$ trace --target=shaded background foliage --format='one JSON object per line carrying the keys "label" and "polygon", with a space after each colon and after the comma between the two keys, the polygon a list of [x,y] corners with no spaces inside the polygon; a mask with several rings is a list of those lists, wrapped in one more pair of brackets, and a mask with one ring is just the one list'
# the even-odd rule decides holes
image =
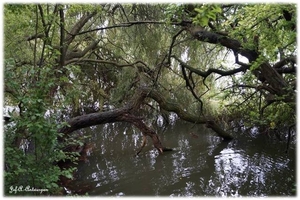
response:
{"label": "shaded background foliage", "polygon": [[[4,127],[5,133],[5,190],[7,194],[10,185],[29,184],[37,188],[49,188],[49,194],[59,194],[59,176],[72,177],[73,168],[63,170],[56,165],[59,160],[76,160],[77,153],[71,153],[64,150],[73,145],[83,146],[82,140],[69,138],[64,144],[56,140],[62,135],[57,131],[66,125],[68,119],[90,113],[112,110],[128,104],[138,88],[143,87],[153,88],[179,105],[188,113],[219,121],[223,128],[230,131],[234,128],[230,122],[240,123],[249,128],[259,125],[262,133],[276,132],[287,138],[289,133],[285,130],[295,126],[296,53],[296,5],[292,4],[111,4],[4,4],[4,106],[11,106],[15,109],[9,113],[12,122]],[[159,115],[163,115],[167,124],[169,112],[149,97],[142,103],[140,109],[148,125]],[[274,79],[270,72],[277,75]]]}

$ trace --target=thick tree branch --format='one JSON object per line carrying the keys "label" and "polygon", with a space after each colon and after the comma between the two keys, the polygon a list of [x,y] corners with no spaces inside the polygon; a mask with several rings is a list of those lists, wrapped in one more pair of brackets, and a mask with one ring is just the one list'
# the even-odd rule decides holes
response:
{"label": "thick tree branch", "polygon": [[28,41],[34,40],[38,38],[41,39],[45,37],[44,33],[37,33],[39,34],[31,35],[26,37],[25,40]]}
{"label": "thick tree branch", "polygon": [[[123,118],[123,120],[132,124],[141,130],[144,136],[148,136],[151,138],[156,149],[161,153],[164,151],[165,147],[164,148],[160,141],[157,134],[156,133],[153,129],[145,125],[145,123],[139,118],[131,114],[129,114],[125,113],[121,118]],[[137,154],[139,154],[142,149],[142,147],[138,152]]]}
{"label": "thick tree branch", "polygon": [[89,20],[90,19],[98,13],[96,11],[85,15],[81,17],[79,21],[74,25],[70,32],[68,32],[68,34],[65,40],[66,44],[66,46],[70,46],[69,45],[74,39],[76,35],[80,35],[78,34],[79,32],[82,28]]}
{"label": "thick tree branch", "polygon": [[[69,134],[76,130],[87,127],[106,123],[121,122],[128,122],[132,124],[141,130],[144,136],[146,135],[151,138],[156,149],[161,153],[166,150],[171,150],[162,146],[158,136],[154,130],[145,125],[141,118],[131,114],[131,110],[137,109],[142,102],[145,96],[136,93],[133,97],[129,104],[120,109],[118,109],[111,111],[93,113],[73,118],[68,121],[68,125],[58,131],[64,134],[64,135]],[[138,153],[143,149],[141,148]]]}
{"label": "thick tree branch", "polygon": [[232,139],[232,136],[223,130],[214,122],[210,119],[203,118],[189,113],[182,108],[179,104],[175,103],[169,99],[166,95],[163,95],[159,92],[150,88],[144,87],[138,89],[132,98],[127,105],[122,108],[110,111],[93,113],[73,118],[67,121],[68,125],[60,129],[59,132],[65,134],[63,135],[69,134],[76,130],[87,127],[107,123],[120,122],[122,121],[131,123],[137,127],[142,131],[144,135],[150,136],[153,142],[155,147],[161,152],[165,149],[161,144],[157,135],[152,129],[148,127],[142,122],[142,118],[136,116],[131,113],[136,113],[145,98],[151,98],[155,100],[160,106],[163,109],[170,112],[174,112],[182,119],[193,123],[204,124],[209,124],[209,127],[216,131],[217,134],[225,139]]}
{"label": "thick tree branch", "polygon": [[274,88],[275,94],[279,95],[277,96],[282,96],[286,94],[287,94],[285,89],[288,88],[288,84],[287,84],[279,73],[273,68],[271,66],[269,63],[264,63],[260,65],[260,70],[262,74],[268,83]]}
{"label": "thick tree branch", "polygon": [[80,58],[84,57],[87,53],[96,48],[98,43],[99,43],[99,40],[92,42],[91,44],[82,51],[78,50],[79,51],[68,51],[66,55],[66,59],[65,63],[68,63],[68,61],[74,58]]}
{"label": "thick tree branch", "polygon": [[241,72],[245,71],[250,67],[247,65],[242,65],[241,67],[231,70],[226,71],[213,68],[211,68],[206,71],[202,71],[194,68],[188,65],[183,61],[176,56],[173,55],[172,57],[179,62],[181,66],[188,69],[192,72],[196,74],[205,78],[209,76],[210,74],[215,73],[216,73],[222,76],[228,76]]}
{"label": "thick tree branch", "polygon": [[295,74],[296,72],[296,67],[291,67],[287,68],[283,68],[277,69],[275,70],[280,74]]}
{"label": "thick tree branch", "polygon": [[203,29],[192,33],[194,37],[195,38],[200,41],[202,41],[214,44],[219,44],[232,50],[237,53],[238,53],[247,58],[248,58],[249,62],[251,62],[257,59],[258,55],[255,51],[247,49],[244,49],[241,44],[238,40],[232,39],[226,36],[219,34],[207,31]]}
{"label": "thick tree branch", "polygon": [[[239,41],[219,34],[210,32],[203,29],[200,29],[195,32],[191,32],[192,34],[197,40],[214,44],[219,44],[230,49],[232,49],[235,55],[239,54],[249,59],[249,63],[255,61],[258,57],[257,52],[248,49],[244,49]],[[263,81],[266,80],[274,90],[276,95],[281,96],[293,96],[296,94],[292,94],[285,89],[288,88],[288,85],[280,74],[268,63],[262,63],[259,67],[260,73],[255,73],[259,80]],[[195,73],[203,77],[207,76],[213,72],[218,73],[221,75],[229,75],[234,74],[240,71],[247,70],[248,66],[243,64],[240,68],[232,70],[225,72],[220,70],[214,69],[210,69],[206,72],[201,71],[190,67],[183,62],[179,59],[173,56],[180,64],[189,69]],[[259,77],[263,76],[264,80]],[[294,97],[291,98],[294,99]]]}
{"label": "thick tree branch", "polygon": [[170,112],[174,112],[182,119],[189,122],[199,124],[205,124],[210,128],[211,128],[221,137],[225,139],[231,139],[233,138],[230,134],[225,131],[220,127],[212,120],[204,117],[200,117],[199,115],[194,115],[190,113],[189,113],[184,109],[182,108],[180,104],[175,103],[165,94],[163,95],[159,92],[150,88],[140,88],[142,89],[141,93],[147,97],[149,97],[155,100],[160,106],[163,109]]}
{"label": "thick tree branch", "polygon": [[76,117],[71,119],[67,122],[69,126],[66,126],[58,131],[65,134],[69,134],[76,130],[92,126],[101,124],[108,123],[123,121],[121,116],[130,110],[126,107],[125,108],[113,110],[114,111],[98,112]]}
{"label": "thick tree branch", "polygon": [[274,68],[277,70],[277,69],[282,67],[290,63],[294,64],[292,65],[296,64],[296,60],[297,60],[296,56],[291,56],[286,58],[285,58],[274,64],[273,67]]}

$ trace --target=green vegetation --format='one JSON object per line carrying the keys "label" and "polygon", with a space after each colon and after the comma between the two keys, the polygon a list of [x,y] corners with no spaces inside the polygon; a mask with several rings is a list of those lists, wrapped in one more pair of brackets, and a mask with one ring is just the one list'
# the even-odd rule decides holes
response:
{"label": "green vegetation", "polygon": [[[84,146],[83,140],[71,132],[84,127],[103,123],[126,121],[137,127],[144,135],[152,138],[155,147],[161,152],[165,149],[149,126],[141,119],[150,122],[160,114],[167,120],[169,112],[173,112],[186,121],[205,124],[224,139],[232,129],[231,122],[243,121],[244,125],[248,127],[260,126],[263,133],[269,130],[280,129],[287,129],[295,124],[296,116],[295,104],[296,76],[296,5],[292,4],[111,4],[78,4],[74,5],[48,4],[4,4],[4,106],[11,106],[16,109],[10,113],[10,123],[4,126],[5,136],[5,183],[5,195],[59,195],[62,191],[61,177],[72,178],[74,167],[62,168],[57,164],[61,161],[77,162],[79,153],[70,149]],[[10,187],[20,185],[49,190],[42,193],[11,193]],[[223,131],[220,127],[228,128]]]}

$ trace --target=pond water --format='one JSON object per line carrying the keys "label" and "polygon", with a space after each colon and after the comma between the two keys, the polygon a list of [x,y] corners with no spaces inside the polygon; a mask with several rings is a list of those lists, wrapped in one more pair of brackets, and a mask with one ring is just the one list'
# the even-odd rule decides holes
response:
{"label": "pond water", "polygon": [[296,161],[295,144],[290,145],[289,150],[286,154],[286,142],[276,140],[264,135],[253,137],[245,133],[233,135],[237,138],[229,142],[225,142],[202,125],[195,125],[178,121],[173,125],[164,130],[157,128],[158,133],[164,146],[175,149],[167,153],[159,154],[148,137],[148,143],[139,155],[135,156],[142,142],[142,134],[128,124],[118,123],[102,125],[83,130],[87,134],[91,134],[90,142],[95,146],[85,162],[79,163],[76,179],[73,183],[79,188],[89,188],[84,191],[91,196],[200,196],[295,196],[296,191]]}

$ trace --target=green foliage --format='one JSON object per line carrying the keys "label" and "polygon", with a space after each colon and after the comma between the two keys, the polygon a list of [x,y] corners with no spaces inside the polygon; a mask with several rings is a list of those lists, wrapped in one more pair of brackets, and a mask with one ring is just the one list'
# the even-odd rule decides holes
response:
{"label": "green foliage", "polygon": [[[238,18],[238,25],[229,33],[233,38],[237,38],[239,41],[243,41],[243,46],[248,49],[259,50],[269,61],[275,61],[277,58],[278,51],[282,50],[286,52],[291,52],[295,51],[294,43],[296,42],[296,31],[291,29],[291,24],[295,24],[296,7],[292,4],[250,4],[239,9],[234,19],[237,20]],[[293,16],[292,20],[288,21],[283,18],[283,11],[286,10],[290,12]]]}
{"label": "green foliage", "polygon": [[260,66],[262,64],[268,61],[267,60],[263,55],[260,55],[255,61],[251,63],[251,67],[250,68],[251,71],[258,69]]}
{"label": "green foliage", "polygon": [[[281,101],[275,102],[269,105],[266,105],[263,100],[264,98],[259,92],[255,92],[254,89],[243,89],[243,95],[239,94],[238,96],[232,92],[223,97],[227,103],[222,108],[227,110],[229,118],[240,120],[241,119],[246,127],[263,127],[272,129],[279,128],[288,127],[296,122],[296,116],[295,107],[294,103],[286,103]],[[239,92],[237,88],[236,93]]]}
{"label": "green foliage", "polygon": [[70,16],[74,15],[78,15],[79,13],[92,12],[96,11],[100,12],[102,11],[102,7],[96,4],[69,4],[71,5],[67,5],[68,11],[68,12],[70,15]]}
{"label": "green foliage", "polygon": [[[61,136],[57,131],[65,124],[59,124],[60,112],[56,112],[64,107],[57,103],[57,99],[53,99],[51,93],[58,85],[66,82],[63,76],[59,77],[55,76],[56,73],[63,74],[62,70],[54,68],[55,57],[60,54],[53,46],[45,45],[44,52],[40,48],[34,49],[30,48],[35,44],[29,45],[19,39],[35,34],[34,25],[35,15],[31,13],[36,10],[34,5],[9,5],[5,7],[5,58],[4,63],[5,103],[7,105],[15,107],[18,114],[11,113],[13,122],[5,126],[4,159],[5,157],[4,190],[6,195],[38,195],[57,194],[61,188],[58,185],[60,175],[70,177],[71,172],[75,169],[60,169],[55,163],[63,159],[70,159],[75,160],[78,155],[69,155],[65,152],[61,151],[69,143],[58,143],[57,138]],[[10,193],[10,187],[27,186],[43,189],[48,189],[48,192],[38,193]],[[44,57],[44,65],[40,66],[33,64],[34,58],[34,51],[39,57]],[[39,39],[38,43],[37,47],[43,46]],[[75,74],[76,70],[72,68],[72,72],[68,72]],[[18,64],[21,61],[26,63],[22,65]],[[45,55],[41,56],[42,51]]]}
{"label": "green foliage", "polygon": [[[59,144],[57,140],[60,134],[56,131],[61,127],[55,123],[59,117],[57,114],[51,114],[51,102],[49,99],[48,92],[55,83],[56,79],[42,78],[43,77],[49,77],[50,72],[47,67],[36,69],[29,66],[27,70],[23,66],[24,73],[29,71],[28,88],[24,92],[19,88],[23,80],[16,78],[22,73],[11,73],[15,66],[7,59],[5,70],[5,80],[6,86],[12,90],[19,91],[19,93],[15,93],[14,97],[21,102],[20,107],[21,111],[19,116],[13,117],[13,125],[6,127],[5,132],[5,193],[8,194],[10,186],[30,186],[36,188],[48,189],[48,194],[55,194],[59,188],[57,184],[60,175],[66,176],[70,179],[71,173],[74,169],[62,170],[57,166],[53,164],[62,159],[70,159],[75,156],[67,154],[60,150],[67,144]],[[34,76],[40,80],[34,84],[29,80],[35,79]],[[26,195],[33,195],[31,192]]]}
{"label": "green foliage", "polygon": [[128,69],[119,73],[118,81],[119,80],[122,84],[118,87],[112,90],[112,104],[115,105],[120,105],[121,102],[134,94],[134,90],[133,83],[136,78],[137,78],[137,74],[136,74],[134,69]]}
{"label": "green foliage", "polygon": [[165,20],[168,24],[169,23],[176,21],[180,21],[184,15],[186,15],[184,11],[184,5],[182,4],[168,4],[166,7],[165,12],[164,10],[165,14]]}
{"label": "green foliage", "polygon": [[207,26],[210,20],[216,20],[217,15],[221,13],[222,11],[220,6],[216,4],[211,4],[209,5],[202,5],[201,7],[197,8],[195,8],[195,10],[197,13],[197,14],[193,19],[193,23],[197,25],[199,25],[203,27]]}
{"label": "green foliage", "polygon": [[[259,86],[264,85],[269,83],[262,83],[257,80],[257,74],[260,74],[260,66],[263,62],[272,64],[277,62],[282,59],[296,54],[296,33],[295,29],[296,11],[296,6],[293,4],[249,4],[245,5],[241,4],[239,5],[234,5],[223,10],[223,17],[219,16],[213,23],[216,29],[228,33],[229,37],[233,38],[241,42],[243,48],[255,52],[259,55],[257,59],[251,63],[250,70],[237,76],[232,76],[229,80],[230,85],[221,87],[226,89],[223,93],[221,99],[223,109],[231,113],[232,118],[242,119],[248,127],[259,126],[269,127],[272,129],[280,127],[284,127],[289,125],[295,123],[295,111],[293,102],[285,102],[284,99],[288,96],[274,97],[272,99],[277,101],[268,106],[266,101],[270,94],[267,90],[258,90]],[[284,74],[283,77],[286,82],[290,83],[296,80],[295,74]],[[288,10],[290,19],[286,19],[284,15]],[[292,86],[289,86],[290,94],[294,93]]]}
{"label": "green foliage", "polygon": [[[66,119],[90,112],[102,111],[105,104],[120,107],[126,105],[139,86],[155,87],[170,97],[173,103],[181,103],[187,112],[211,118],[222,115],[229,115],[243,120],[248,126],[261,125],[268,126],[272,129],[292,123],[295,119],[295,111],[293,103],[284,103],[286,96],[274,97],[276,101],[262,110],[269,92],[257,88],[264,86],[254,74],[259,72],[259,67],[264,61],[272,64],[285,57],[296,55],[296,6],[292,4],[247,4],[229,5],[209,4],[195,5],[175,4],[84,4],[58,5],[63,8],[65,37],[70,39],[70,44],[64,43],[66,52],[65,65],[61,66],[61,21],[59,13],[54,10],[57,4],[5,4],[4,9],[4,63],[5,105],[14,107],[15,111],[11,113],[14,122],[5,126],[5,191],[7,195],[10,185],[29,184],[37,188],[48,188],[50,194],[55,194],[59,187],[57,183],[59,176],[72,177],[73,168],[61,170],[55,165],[59,160],[77,162],[78,153],[62,151],[69,145],[83,145],[81,138],[69,138],[63,143],[56,140],[62,135],[56,131],[65,125]],[[239,41],[243,49],[255,52],[260,55],[251,65],[250,69],[230,76],[222,77],[214,73],[204,78],[185,69],[195,94],[200,97],[204,107],[203,113],[200,113],[200,103],[193,95],[184,80],[180,65],[170,56],[174,55],[181,59],[196,70],[206,71],[212,68],[226,71],[234,69],[236,65],[225,63],[230,58],[226,55],[233,53],[219,45],[193,40],[187,31],[181,31],[184,27],[173,24],[181,21],[190,21],[216,34],[220,31],[225,36]],[[145,106],[140,106],[152,117],[163,113],[151,98],[145,100]],[[288,84],[297,80],[293,73],[281,75]],[[68,60],[71,52],[83,52]],[[283,15],[288,11],[292,17],[287,21]],[[292,85],[285,90],[294,92]],[[96,14],[85,20],[88,15],[95,12]],[[150,23],[129,24],[138,21]],[[97,46],[89,46],[97,41]],[[69,34],[78,30],[77,34]],[[27,148],[28,143],[33,146]]]}

